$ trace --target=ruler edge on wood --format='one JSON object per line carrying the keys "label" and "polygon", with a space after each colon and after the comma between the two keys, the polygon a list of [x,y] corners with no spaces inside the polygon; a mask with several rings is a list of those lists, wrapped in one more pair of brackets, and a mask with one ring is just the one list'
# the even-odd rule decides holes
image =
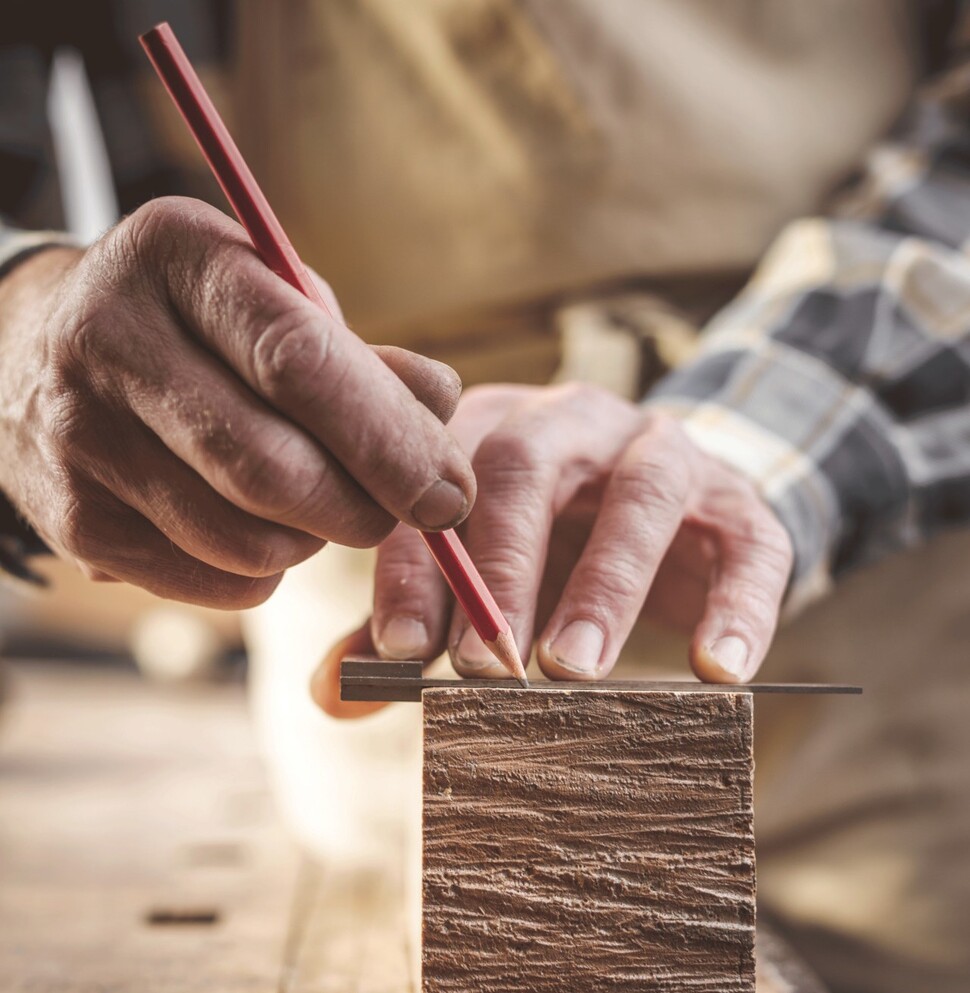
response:
{"label": "ruler edge on wood", "polygon": [[862,687],[843,684],[786,683],[756,683],[726,684],[679,681],[626,680],[589,682],[577,681],[535,681],[526,690],[516,680],[470,679],[456,678],[444,679],[424,677],[422,661],[391,662],[358,656],[349,656],[341,662],[340,679],[340,698],[346,701],[373,702],[420,702],[424,690],[455,689],[473,691],[483,689],[529,692],[603,692],[616,691],[761,694],[859,695]]}

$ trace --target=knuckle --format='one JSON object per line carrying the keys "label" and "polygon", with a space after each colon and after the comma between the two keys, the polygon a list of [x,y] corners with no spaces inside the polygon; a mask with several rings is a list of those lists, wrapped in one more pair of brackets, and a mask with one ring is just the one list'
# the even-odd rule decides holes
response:
{"label": "knuckle", "polygon": [[645,413],[644,422],[644,432],[658,438],[669,439],[674,439],[688,443],[687,437],[680,422],[673,416],[665,411],[651,409]]}
{"label": "knuckle", "polygon": [[727,535],[741,548],[748,559],[775,573],[788,574],[792,565],[794,553],[789,533],[751,485],[750,490],[745,489],[727,496],[719,509],[718,516]]}
{"label": "knuckle", "polygon": [[124,248],[126,257],[137,259],[142,262],[163,263],[182,254],[186,233],[190,228],[195,235],[221,234],[223,216],[211,206],[190,198],[174,196],[164,196],[148,201],[122,220],[108,235],[117,235],[115,240]]}
{"label": "knuckle", "polygon": [[514,607],[524,602],[524,596],[535,570],[535,560],[532,548],[524,543],[511,543],[501,548],[474,549],[473,558],[482,576],[486,578],[488,587],[500,602]]}
{"label": "knuckle", "polygon": [[53,330],[53,363],[68,369],[82,368],[89,371],[114,362],[127,343],[129,335],[118,334],[118,325],[132,309],[164,305],[158,282],[171,268],[170,261],[183,252],[182,216],[186,211],[180,198],[160,198],[139,208],[100,238],[84,255],[72,274],[70,288],[61,298]]}
{"label": "knuckle", "polygon": [[44,390],[40,419],[43,441],[53,462],[63,470],[73,461],[83,459],[102,425],[95,407],[76,390],[64,387]]}
{"label": "knuckle", "polygon": [[[177,287],[197,303],[226,292],[224,287],[229,281],[231,260],[225,258],[227,246],[240,244],[227,218],[209,204],[188,198],[171,196],[157,198],[143,205],[122,221],[99,243],[103,261],[109,262],[105,271],[113,273],[120,289],[127,292],[149,291],[159,298]],[[192,249],[192,265],[186,264],[188,246]]]}
{"label": "knuckle", "polygon": [[248,535],[237,541],[234,557],[236,570],[245,576],[253,578],[264,578],[273,576],[284,571],[302,559],[302,549],[298,551],[291,542],[269,536]]}
{"label": "knuckle", "polygon": [[51,370],[59,380],[70,382],[86,377],[92,369],[103,367],[103,336],[101,332],[101,314],[96,310],[86,310],[78,313],[76,319],[64,325],[61,331],[54,339],[51,352]]}
{"label": "knuckle", "polygon": [[253,376],[258,389],[271,401],[285,400],[291,402],[306,399],[310,392],[318,393],[325,384],[324,377],[329,375],[332,367],[333,324],[299,309],[289,308],[268,315],[258,322],[262,327],[255,339],[252,349]]}
{"label": "knuckle", "polygon": [[272,432],[255,433],[243,442],[228,428],[214,430],[204,441],[209,456],[223,462],[233,502],[260,516],[274,519],[291,517],[310,501],[320,482],[305,458],[305,447],[294,433],[288,433],[281,437]]}
{"label": "knuckle", "polygon": [[433,567],[426,557],[427,554],[419,540],[405,544],[401,543],[390,553],[381,552],[379,556],[376,577],[376,585],[385,601],[400,599],[404,601],[408,601],[421,594],[421,589],[415,586]]}
{"label": "knuckle", "polygon": [[599,561],[590,563],[584,566],[583,578],[584,602],[587,606],[599,605],[612,618],[615,614],[616,604],[642,600],[646,594],[645,578],[642,571],[634,562],[618,557],[614,557],[607,561]]}
{"label": "knuckle", "polygon": [[132,284],[145,285],[160,273],[168,270],[172,259],[181,249],[180,226],[184,211],[180,206],[179,198],[163,197],[148,202],[120,221],[98,244],[97,260],[102,273],[110,274],[109,279],[121,288],[131,288]]}
{"label": "knuckle", "polygon": [[72,277],[72,285],[54,312],[53,319],[49,327],[48,371],[57,383],[78,383],[89,379],[94,371],[103,367],[108,361],[105,345],[115,321],[112,317],[114,287],[100,287],[95,284],[106,277],[93,273],[98,264],[86,258]]}
{"label": "knuckle", "polygon": [[[201,595],[208,606],[223,610],[243,610],[255,607],[265,602],[277,587],[282,577],[278,575],[251,578],[225,574],[225,575],[205,585],[205,593]],[[196,595],[191,599],[199,599]]]}
{"label": "knuckle", "polygon": [[786,580],[790,574],[794,561],[794,552],[792,543],[787,532],[773,517],[764,516],[761,523],[757,544],[753,550],[756,559],[764,569]]}
{"label": "knuckle", "polygon": [[159,238],[166,239],[170,237],[178,215],[177,197],[161,197],[148,201],[122,220],[112,231],[120,237],[133,249],[140,250],[147,246],[154,246]]}
{"label": "knuckle", "polygon": [[59,517],[57,529],[57,539],[62,548],[73,558],[86,563],[94,563],[99,559],[101,548],[98,532],[100,517],[83,496],[75,492],[67,499]]}
{"label": "knuckle", "polygon": [[684,508],[690,492],[690,475],[685,465],[679,462],[669,462],[647,457],[622,461],[614,471],[610,484],[612,499],[655,510],[677,511]]}
{"label": "knuckle", "polygon": [[777,620],[781,591],[772,591],[763,584],[749,579],[737,579],[724,594],[725,601],[729,599],[731,613],[751,625],[761,628],[772,628]]}
{"label": "knuckle", "polygon": [[572,408],[585,411],[596,405],[605,401],[611,404],[621,402],[617,396],[604,388],[592,383],[577,381],[571,381],[548,387],[541,394],[542,403],[549,406]]}
{"label": "knuckle", "polygon": [[378,569],[378,583],[388,596],[396,592],[404,594],[408,592],[408,588],[411,582],[420,572],[424,566],[415,555],[411,555],[406,558],[396,556],[382,559]]}
{"label": "knuckle", "polygon": [[270,517],[283,516],[297,500],[289,500],[284,496],[286,488],[281,479],[279,459],[276,453],[254,451],[248,448],[242,455],[234,459],[227,473],[233,501],[251,512]]}
{"label": "knuckle", "polygon": [[517,384],[477,384],[463,390],[457,415],[461,419],[491,419],[538,392],[539,388]]}
{"label": "knuckle", "polygon": [[363,504],[356,507],[353,520],[343,531],[340,536],[340,543],[355,548],[370,548],[380,545],[393,530],[397,523],[395,518],[372,501],[368,500]]}
{"label": "knuckle", "polygon": [[476,475],[481,480],[488,480],[488,486],[493,489],[497,487],[517,489],[528,485],[545,470],[541,445],[525,431],[499,427],[483,439],[474,457],[473,464]]}

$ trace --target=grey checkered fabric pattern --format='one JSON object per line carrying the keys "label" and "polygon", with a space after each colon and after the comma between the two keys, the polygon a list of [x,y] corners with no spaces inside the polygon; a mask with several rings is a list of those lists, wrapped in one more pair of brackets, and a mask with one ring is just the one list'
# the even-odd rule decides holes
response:
{"label": "grey checkered fabric pattern", "polygon": [[[789,602],[796,606],[823,593],[841,572],[917,542],[943,526],[970,523],[970,54],[960,48],[950,69],[924,87],[898,133],[871,154],[861,179],[840,197],[829,216],[799,220],[784,231],[740,296],[709,324],[698,359],[667,377],[647,398],[647,403],[676,413],[697,445],[736,466],[755,481],[790,532],[797,552]],[[965,17],[958,41],[969,28]]]}

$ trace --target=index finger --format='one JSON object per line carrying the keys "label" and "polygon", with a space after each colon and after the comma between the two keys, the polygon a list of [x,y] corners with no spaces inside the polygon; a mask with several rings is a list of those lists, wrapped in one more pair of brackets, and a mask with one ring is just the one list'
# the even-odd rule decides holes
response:
{"label": "index finger", "polygon": [[163,251],[167,290],[183,322],[202,341],[225,360],[254,391],[317,438],[375,501],[404,523],[427,530],[451,527],[463,520],[475,499],[475,480],[467,458],[439,421],[359,337],[268,269],[257,256],[241,228],[214,208],[181,200],[182,208],[158,208],[152,235]]}

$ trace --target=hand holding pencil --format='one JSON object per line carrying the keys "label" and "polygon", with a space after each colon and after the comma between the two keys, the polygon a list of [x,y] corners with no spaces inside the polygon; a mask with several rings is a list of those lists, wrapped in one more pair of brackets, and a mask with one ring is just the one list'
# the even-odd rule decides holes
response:
{"label": "hand holding pencil", "polygon": [[[0,434],[0,486],[7,501],[51,549],[96,581],[125,581],[166,598],[226,609],[253,607],[272,594],[285,570],[315,554],[328,540],[359,548],[377,545],[400,520],[431,530],[460,523],[475,499],[475,483],[468,459],[444,426],[456,406],[461,386],[452,369],[401,349],[369,347],[347,329],[326,286],[301,268],[284,241],[272,240],[282,255],[267,256],[282,278],[257,255],[245,230],[212,205],[179,197],[165,197],[139,207],[87,248],[47,245],[22,260],[0,282],[0,328],[6,357]],[[487,621],[495,612],[460,561],[449,569]],[[263,240],[273,232],[257,224],[255,234]]]}
{"label": "hand holding pencil", "polygon": [[[141,37],[142,44],[266,266],[317,305],[331,320],[326,336],[307,337],[305,330],[284,326],[276,347],[287,354],[287,366],[303,364],[303,372],[334,364],[332,353],[342,347],[338,364],[345,392],[359,387],[364,395],[373,384],[366,378],[374,369],[359,359],[367,351],[341,322],[335,321],[329,307],[297,255],[168,24],[160,24]],[[386,508],[403,522],[421,529],[427,546],[477,633],[502,665],[524,685],[528,682],[509,625],[454,531],[432,534],[431,529],[442,528],[463,518],[470,507],[471,471],[467,464],[459,486],[448,474],[431,481],[411,507],[390,505]],[[351,428],[356,435],[352,443],[330,448],[342,466],[349,468],[362,462],[372,466],[379,459],[387,475],[403,472],[405,478],[415,477],[414,466],[427,461],[427,431],[402,431],[400,425],[385,424],[380,434],[367,430],[364,422],[345,419],[345,411],[329,410],[329,417],[341,423],[337,441]],[[302,389],[292,395],[289,382],[276,382],[282,402],[314,408],[326,420],[326,392]],[[455,442],[432,441],[432,453],[454,455]]]}

